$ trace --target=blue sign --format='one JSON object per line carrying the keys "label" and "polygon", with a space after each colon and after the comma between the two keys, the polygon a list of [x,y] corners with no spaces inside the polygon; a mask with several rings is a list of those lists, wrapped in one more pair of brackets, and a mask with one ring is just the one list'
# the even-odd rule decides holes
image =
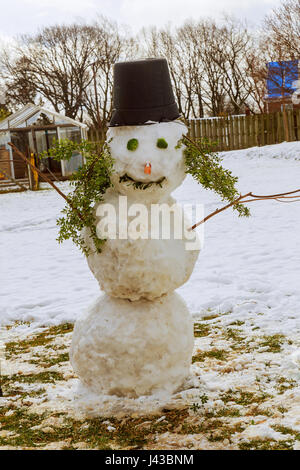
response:
{"label": "blue sign", "polygon": [[293,85],[299,78],[299,63],[300,62],[297,60],[292,61],[269,62],[267,65],[268,69],[267,86],[267,93],[269,98],[280,98],[287,97],[291,96],[296,89]]}

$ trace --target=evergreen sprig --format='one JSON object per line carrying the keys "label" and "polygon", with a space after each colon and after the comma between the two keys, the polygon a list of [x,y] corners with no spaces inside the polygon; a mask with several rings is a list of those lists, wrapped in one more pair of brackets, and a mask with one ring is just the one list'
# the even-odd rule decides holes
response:
{"label": "evergreen sprig", "polygon": [[[185,145],[184,154],[185,154],[186,172],[192,175],[195,180],[205,188],[213,191],[220,196],[223,201],[232,202],[238,198],[240,194],[236,188],[236,184],[239,178],[233,176],[230,170],[223,168],[221,164],[222,160],[213,150],[213,146],[214,144],[206,139],[200,140],[196,142],[186,136],[184,136],[180,143]],[[248,217],[250,213],[249,209],[242,204],[237,204],[232,206],[234,210],[238,210],[239,216],[244,216]]]}
{"label": "evergreen sprig", "polygon": [[101,252],[102,247],[105,240],[97,238],[96,227],[96,222],[94,210],[95,203],[102,201],[104,193],[112,186],[111,180],[111,176],[113,169],[113,160],[110,154],[107,144],[104,144],[101,152],[99,153],[97,144],[83,140],[78,143],[67,139],[55,142],[53,148],[42,154],[40,158],[51,157],[58,161],[65,160],[70,160],[74,152],[79,152],[84,157],[85,163],[71,177],[71,185],[74,189],[68,195],[69,202],[62,211],[63,216],[56,221],[59,228],[59,234],[57,239],[60,243],[70,238],[81,250],[84,254],[88,255],[90,251],[86,244],[81,232],[85,227],[89,228],[94,245],[97,252]]}

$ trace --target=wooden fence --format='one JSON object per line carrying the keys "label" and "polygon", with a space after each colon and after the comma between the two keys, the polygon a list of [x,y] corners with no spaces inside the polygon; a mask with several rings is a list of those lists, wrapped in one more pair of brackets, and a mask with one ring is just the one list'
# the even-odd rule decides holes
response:
{"label": "wooden fence", "polygon": [[90,128],[88,132],[88,140],[92,142],[100,142],[98,143],[105,141],[106,137],[106,131],[101,129]]}
{"label": "wooden fence", "polygon": [[195,119],[189,121],[189,133],[192,138],[205,138],[216,143],[215,149],[220,151],[240,149],[256,146],[261,146],[274,144],[286,141],[293,141],[300,140],[300,109],[268,114],[260,114],[245,116],[239,116],[219,118],[203,119]]}
{"label": "wooden fence", "polygon": [[[285,141],[293,141],[300,140],[300,109],[268,114],[260,114],[245,116],[231,116],[219,118],[201,119],[193,119],[188,122],[190,137],[195,139],[206,138],[215,143],[215,150],[219,151],[234,150],[257,146],[261,146],[279,143]],[[90,129],[88,133],[89,140],[100,143],[105,140],[105,132],[97,129]]]}

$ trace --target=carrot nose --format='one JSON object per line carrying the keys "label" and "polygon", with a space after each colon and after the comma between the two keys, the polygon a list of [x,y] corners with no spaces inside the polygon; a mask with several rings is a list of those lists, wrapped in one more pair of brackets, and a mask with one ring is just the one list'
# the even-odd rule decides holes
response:
{"label": "carrot nose", "polygon": [[151,172],[151,163],[147,162],[145,165],[144,169],[144,173],[147,174],[149,174],[150,176]]}

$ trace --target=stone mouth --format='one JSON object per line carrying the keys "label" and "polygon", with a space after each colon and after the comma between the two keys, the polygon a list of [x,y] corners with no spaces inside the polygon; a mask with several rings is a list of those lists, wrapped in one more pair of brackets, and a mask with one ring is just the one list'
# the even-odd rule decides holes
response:
{"label": "stone mouth", "polygon": [[144,190],[154,185],[156,185],[162,188],[162,184],[166,181],[166,177],[163,177],[158,180],[154,181],[139,181],[134,179],[127,174],[123,174],[119,179],[119,183],[128,183],[128,185],[133,185],[135,189],[140,189]]}

